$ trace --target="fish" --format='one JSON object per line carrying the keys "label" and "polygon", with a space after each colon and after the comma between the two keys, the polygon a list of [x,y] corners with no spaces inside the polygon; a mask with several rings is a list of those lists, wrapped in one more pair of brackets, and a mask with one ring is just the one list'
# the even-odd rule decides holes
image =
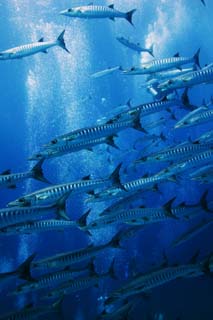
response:
{"label": "fish", "polygon": [[110,111],[108,112],[106,116],[103,117],[98,119],[97,122],[98,126],[100,124],[105,124],[109,121],[110,122],[112,122],[112,120],[115,116],[120,114],[120,113],[128,111],[131,107],[131,99],[130,99],[125,103],[127,104],[122,105],[118,105],[120,106],[114,108]]}
{"label": "fish", "polygon": [[55,41],[46,41],[46,43],[42,37],[38,42],[36,42],[16,47],[3,51],[0,52],[0,60],[4,60],[19,59],[36,54],[40,52],[47,53],[48,49],[55,46],[59,46],[65,50],[66,52],[70,53],[68,49],[66,47],[64,40],[64,36],[65,30],[62,31],[62,32]]}
{"label": "fish", "polygon": [[191,143],[186,141],[173,147],[171,147],[161,150],[160,151],[141,158],[135,161],[136,164],[142,163],[159,162],[166,162],[164,161],[175,162],[181,160],[190,156],[196,153],[203,151],[208,150],[213,148],[213,143],[206,143],[201,144],[197,143]]}
{"label": "fish", "polygon": [[96,318],[102,320],[100,319],[123,320],[127,320],[129,319],[129,315],[131,312],[134,306],[135,301],[129,301],[131,302],[125,301],[123,305],[117,309],[111,312],[108,312],[104,309],[100,315]]}
{"label": "fish", "polygon": [[189,175],[191,180],[199,181],[201,183],[212,183],[213,181],[213,166],[212,164],[208,164],[210,165],[207,165],[198,169],[199,170],[194,171]]}
{"label": "fish", "polygon": [[70,141],[58,144],[52,145],[43,150],[41,150],[37,153],[33,154],[28,160],[44,160],[57,157],[60,157],[67,154],[83,150],[93,151],[93,147],[102,144],[106,144],[112,147],[117,148],[118,148],[114,140],[115,136],[111,136],[94,139],[82,140],[74,142]]}
{"label": "fish", "polygon": [[67,197],[72,194],[77,194],[79,193],[92,191],[97,188],[111,186],[112,184],[116,184],[120,185],[120,180],[119,171],[121,166],[120,163],[117,167],[109,177],[104,179],[97,179],[93,180],[88,176],[81,180],[73,182],[55,185],[39,190],[21,197],[15,200],[8,203],[7,205],[8,207],[21,206],[27,206],[48,205],[56,203],[58,200],[64,196]]}
{"label": "fish", "polygon": [[31,234],[35,233],[37,234],[41,232],[51,231],[53,230],[64,231],[71,228],[79,226],[73,221],[68,220],[48,219],[48,220],[32,221],[24,222],[13,225],[10,225],[6,227],[0,229],[0,235],[4,235],[25,234]]}
{"label": "fish", "polygon": [[150,55],[154,57],[153,50],[154,44],[153,44],[148,48],[142,48],[140,44],[141,43],[134,43],[123,37],[116,37],[116,38],[120,43],[129,48],[139,53],[146,52],[150,54]]}
{"label": "fish", "polygon": [[11,171],[9,170],[7,170],[1,173],[0,176],[0,188],[2,187],[6,187],[12,189],[16,188],[16,183],[24,180],[30,178],[37,179],[35,180],[41,181],[45,183],[50,183],[44,176],[42,168],[43,162],[42,158],[41,160],[37,162],[37,163],[30,171],[19,173],[11,173]]}
{"label": "fish", "polygon": [[95,139],[112,136],[119,132],[128,128],[134,128],[143,132],[144,131],[142,127],[140,122],[139,113],[135,113],[134,116],[123,121],[116,122],[103,124],[90,127],[87,127],[73,131],[70,132],[66,134],[59,136],[54,139],[49,143],[44,146],[45,148],[49,148],[50,146],[62,143],[69,142],[78,142],[87,140],[91,139]]}
{"label": "fish", "polygon": [[204,0],[201,0],[202,3],[205,7],[206,5],[206,4]]}
{"label": "fish", "polygon": [[164,94],[169,90],[174,90],[184,88],[190,88],[196,85],[212,83],[213,79],[213,67],[208,67],[210,68],[204,68],[200,70],[190,72],[185,75],[179,76],[165,81],[159,84],[157,87],[158,94]]}
{"label": "fish", "polygon": [[90,75],[91,78],[98,78],[114,73],[116,71],[122,70],[122,67],[121,66],[118,66],[114,67],[110,68],[110,67],[107,69],[99,71]]}
{"label": "fish", "polygon": [[51,214],[55,214],[58,219],[70,220],[70,219],[66,214],[65,210],[65,206],[66,200],[68,196],[66,195],[62,197],[58,199],[58,200],[55,204],[48,206],[36,206],[30,207],[32,206],[18,207],[18,206],[0,209],[0,230],[4,229],[2,228],[7,228],[8,226],[22,223],[40,219],[44,216]]}
{"label": "fish", "polygon": [[62,270],[57,271],[42,275],[37,278],[36,278],[31,282],[29,282],[21,284],[15,288],[12,292],[8,293],[9,296],[14,295],[21,295],[23,294],[35,292],[44,289],[50,288],[54,286],[69,280],[73,279],[78,276],[85,272],[89,267],[91,270],[91,263],[89,263],[86,267],[80,268],[79,267],[75,269],[73,268],[67,267]]}
{"label": "fish", "polygon": [[174,127],[176,129],[182,128],[189,127],[201,124],[208,122],[211,122],[213,119],[213,109],[210,109],[203,107],[198,109],[196,113],[190,114],[189,114],[177,122]]}
{"label": "fish", "polygon": [[193,143],[208,143],[213,141],[213,130],[209,130],[211,131],[206,132],[193,141]]}
{"label": "fish", "polygon": [[61,317],[62,315],[62,306],[63,298],[60,298],[59,300],[47,306],[36,306],[36,307],[31,304],[27,305],[22,309],[18,311],[12,312],[9,313],[0,317],[0,320],[6,320],[10,319],[17,320],[22,319],[20,320],[37,319],[41,316],[43,316],[50,313],[56,313],[60,314]]}
{"label": "fish", "polygon": [[89,5],[85,6],[75,7],[64,10],[60,12],[60,15],[63,15],[72,18],[94,19],[99,18],[97,19],[104,18],[108,18],[112,20],[116,18],[122,18],[126,19],[129,23],[133,25],[132,18],[133,15],[136,10],[137,9],[134,9],[130,11],[125,13],[117,10],[114,8],[114,4],[107,6],[89,4]]}
{"label": "fish", "polygon": [[172,246],[175,247],[176,247],[186,242],[202,232],[206,229],[213,224],[213,219],[206,221],[205,220],[200,223],[189,230],[185,232],[179,237],[174,241],[173,240]]}
{"label": "fish", "polygon": [[35,257],[36,254],[32,254],[21,264],[20,264],[16,270],[2,273],[0,273],[0,283],[3,283],[13,279],[18,279],[16,278],[22,279],[28,281],[33,281],[33,279],[31,275],[31,268],[32,262]]}
{"label": "fish", "polygon": [[35,261],[32,266],[36,269],[51,268],[56,268],[70,266],[76,263],[78,263],[94,257],[100,252],[101,252],[106,249],[111,247],[114,248],[120,248],[120,239],[119,235],[115,235],[108,243],[100,245],[94,246],[95,245],[90,245],[85,248],[79,250],[62,253],[42,259],[42,260]]}
{"label": "fish", "polygon": [[[120,74],[127,75],[142,75],[154,73],[174,68],[178,68],[180,69],[182,65],[190,63],[194,63],[200,67],[199,61],[199,57],[200,49],[198,49],[198,50],[194,56],[190,58],[188,57],[180,57],[178,53],[174,56],[169,58],[158,59],[155,59],[149,62],[142,63],[140,67],[133,67],[129,70],[125,70]],[[187,73],[186,77],[189,74]]]}
{"label": "fish", "polygon": [[137,295],[143,293],[149,292],[150,290],[180,278],[195,277],[209,273],[209,262],[205,262],[195,263],[191,263],[184,265],[173,266],[169,267],[170,266],[160,267],[159,269],[140,275],[136,276],[128,281],[127,284],[112,292],[109,296],[105,302],[105,305],[110,305],[116,302],[121,301],[132,296]]}

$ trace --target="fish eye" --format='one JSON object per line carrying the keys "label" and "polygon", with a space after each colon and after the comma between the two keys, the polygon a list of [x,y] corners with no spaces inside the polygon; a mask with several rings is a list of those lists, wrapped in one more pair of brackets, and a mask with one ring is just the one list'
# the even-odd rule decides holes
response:
{"label": "fish eye", "polygon": [[74,10],[70,8],[69,10],[68,8],[68,12],[72,12]]}
{"label": "fish eye", "polygon": [[25,199],[24,198],[20,198],[19,201],[19,202],[24,203],[25,201]]}
{"label": "fish eye", "polygon": [[56,144],[57,143],[57,139],[55,139],[51,141],[52,144]]}
{"label": "fish eye", "polygon": [[171,78],[169,81],[168,79],[168,84],[172,84],[173,82],[173,80]]}

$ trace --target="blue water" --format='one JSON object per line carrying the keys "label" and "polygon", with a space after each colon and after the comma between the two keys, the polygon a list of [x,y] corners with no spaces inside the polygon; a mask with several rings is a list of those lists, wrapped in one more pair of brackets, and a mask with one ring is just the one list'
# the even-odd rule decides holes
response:
{"label": "blue water", "polygon": [[[133,18],[135,28],[123,19],[114,21],[106,20],[82,21],[59,16],[58,12],[72,5],[86,5],[87,1],[77,1],[41,0],[33,2],[29,0],[1,0],[0,5],[1,18],[0,23],[1,35],[0,50],[35,41],[44,36],[45,40],[55,39],[65,27],[65,41],[71,55],[58,47],[49,50],[48,54],[40,54],[20,60],[0,61],[0,115],[0,146],[1,150],[0,167],[2,171],[9,168],[14,172],[22,172],[33,166],[27,159],[43,145],[56,136],[78,128],[95,124],[96,120],[104,115],[115,106],[126,103],[131,97],[133,105],[144,102],[151,101],[152,97],[140,87],[144,77],[123,77],[117,73],[98,79],[93,79],[89,76],[94,72],[111,67],[121,65],[126,68],[150,59],[148,54],[139,55],[121,45],[115,38],[119,36],[129,37],[147,47],[154,43],[154,53],[156,58],[169,57],[178,52],[184,56],[191,56],[201,47],[201,66],[212,62],[212,49],[213,45],[212,28],[213,1],[208,0],[206,9],[199,0],[154,0],[150,1],[132,0],[114,0],[115,7],[123,12],[138,8]],[[121,278],[128,274],[130,257],[136,257],[138,270],[147,269],[161,260],[164,248],[172,262],[187,262],[198,248],[202,257],[212,251],[212,228],[187,243],[175,249],[170,248],[170,243],[191,224],[171,222],[149,227],[126,244],[126,251],[111,250],[97,257],[97,267],[105,273],[112,258],[116,255],[116,269]],[[147,314],[162,313],[166,319],[204,319],[209,320],[213,319],[212,299],[213,295],[212,278],[204,277],[199,279],[179,280],[153,291],[149,300],[141,300],[136,309],[134,319],[145,319]],[[55,183],[75,181],[90,173],[95,177],[106,177],[122,159],[126,164],[131,156],[131,141],[142,135],[131,128],[118,135],[122,151],[116,151],[103,146],[97,147],[95,152],[83,151],[47,161],[44,166],[45,176]],[[92,240],[96,243],[109,240],[116,229],[96,232],[91,239],[77,229],[63,232],[50,232],[38,235],[13,236],[0,239],[0,272],[12,270],[33,252],[37,252],[38,258],[51,254],[84,247]],[[101,307],[101,298],[119,284],[113,280],[101,283],[100,288],[94,288],[66,297],[63,304],[64,319],[94,319]],[[184,182],[180,185],[166,183],[161,186],[162,195],[149,193],[146,199],[147,206],[154,201],[160,205],[176,194],[178,202],[196,203],[206,187],[195,183]],[[1,207],[20,196],[43,187],[43,184],[31,179],[19,184],[16,190],[1,190],[0,201]],[[20,308],[29,302],[39,303],[39,296],[35,294],[16,298],[9,298],[4,295],[13,285],[1,289],[0,313]],[[72,219],[78,218],[91,206],[94,217],[108,204],[85,205],[83,196],[68,200],[68,212]],[[201,104],[203,98],[209,100],[212,93],[212,85],[201,85],[189,91],[190,99],[196,105]],[[197,137],[211,127],[210,124],[180,131],[175,138],[183,142],[188,136]],[[174,137],[171,128],[174,123],[168,121],[166,125],[156,128],[155,133],[164,132],[172,141]],[[130,171],[128,181],[157,169],[150,166],[146,169],[141,166],[136,175]],[[160,117],[160,113],[149,118],[156,122]],[[112,2],[103,0],[96,3],[108,5]],[[45,319],[54,319],[52,315]]]}

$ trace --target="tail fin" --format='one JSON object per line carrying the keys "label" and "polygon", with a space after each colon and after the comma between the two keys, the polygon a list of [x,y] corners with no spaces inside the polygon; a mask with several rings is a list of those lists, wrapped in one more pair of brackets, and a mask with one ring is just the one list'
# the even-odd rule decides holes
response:
{"label": "tail fin", "polygon": [[83,229],[84,228],[87,226],[87,218],[91,211],[91,209],[90,209],[85,213],[78,219],[77,224],[79,227]]}
{"label": "tail fin", "polygon": [[199,48],[193,57],[194,62],[200,69],[201,67],[200,68],[199,56],[200,52],[200,48]]}
{"label": "tail fin", "polygon": [[64,29],[60,35],[59,35],[57,39],[58,45],[62,48],[67,52],[70,53],[70,52],[66,47],[66,45],[64,39],[64,35],[65,31]]}
{"label": "tail fin", "polygon": [[66,211],[66,201],[70,194],[71,193],[68,193],[64,195],[52,206],[55,207],[57,209],[57,213],[56,211],[57,217],[59,219],[70,220],[69,216],[67,216]]}
{"label": "tail fin", "polygon": [[36,254],[35,253],[33,254],[26,259],[17,269],[15,273],[17,274],[19,278],[25,280],[30,281],[34,280],[33,279],[31,275],[31,269],[30,271],[31,264]]}
{"label": "tail fin", "polygon": [[42,168],[43,163],[45,159],[40,159],[42,160],[39,160],[35,166],[31,169],[32,177],[37,180],[50,184],[50,183],[44,176]]}
{"label": "tail fin", "polygon": [[114,137],[116,136],[108,136],[106,139],[106,144],[107,144],[112,147],[118,149],[119,149],[117,145],[115,144]]}
{"label": "tail fin", "polygon": [[201,197],[200,202],[200,204],[204,211],[211,212],[213,212],[213,211],[208,208],[208,206],[207,199],[206,199],[208,194],[208,190],[206,191],[205,191]]}
{"label": "tail fin", "polygon": [[154,45],[153,43],[150,47],[149,49],[148,47],[148,50],[149,54],[153,56],[154,58],[153,49]]}
{"label": "tail fin", "polygon": [[109,242],[107,246],[115,248],[121,248],[120,242],[121,242],[123,235],[123,231],[120,231],[114,236],[113,237],[110,242]]}
{"label": "tail fin", "polygon": [[112,183],[114,185],[120,187],[122,187],[122,184],[120,178],[120,174],[119,174],[121,166],[122,166],[122,163],[120,163],[115,169],[110,176],[109,179]]}
{"label": "tail fin", "polygon": [[126,13],[126,20],[132,25],[134,25],[132,21],[132,17],[134,13],[136,10],[137,9],[134,9]]}
{"label": "tail fin", "polygon": [[204,0],[201,0],[202,3],[205,7],[206,5],[206,4]]}
{"label": "tail fin", "polygon": [[185,89],[181,97],[181,101],[184,106],[184,108],[185,106],[188,111],[188,109],[190,110],[194,110],[196,107],[191,104],[189,99],[188,92],[188,88],[185,88]]}

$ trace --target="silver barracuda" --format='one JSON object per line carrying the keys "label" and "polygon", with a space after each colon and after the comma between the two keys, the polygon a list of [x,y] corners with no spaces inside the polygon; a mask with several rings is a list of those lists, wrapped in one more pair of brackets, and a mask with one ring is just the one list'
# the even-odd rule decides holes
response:
{"label": "silver barracuda", "polygon": [[111,146],[115,148],[117,148],[116,144],[114,142],[114,136],[110,136],[108,137],[98,138],[96,139],[82,140],[74,142],[66,142],[59,144],[54,144],[39,152],[31,156],[29,159],[30,160],[48,159],[62,156],[71,153],[76,152],[81,150],[85,150],[92,151],[94,146],[101,144],[106,144]]}
{"label": "silver barracuda", "polygon": [[98,316],[97,320],[105,319],[116,320],[123,320],[128,318],[130,313],[133,308],[134,302],[136,301],[132,301],[128,302],[127,300],[121,307],[115,309],[114,311],[106,312],[106,310],[102,310],[104,311]]}
{"label": "silver barracuda", "polygon": [[8,204],[9,207],[16,206],[26,206],[49,205],[55,203],[64,196],[67,197],[72,194],[75,194],[85,192],[92,191],[97,188],[104,188],[109,187],[114,184],[120,185],[120,179],[119,175],[120,165],[118,166],[110,176],[110,177],[105,179],[101,179],[91,180],[89,176],[84,179],[77,181],[69,183],[60,184],[45,188],[26,195],[16,200],[9,203]]}
{"label": "silver barracuda", "polygon": [[68,142],[78,142],[87,140],[92,139],[96,139],[111,136],[121,131],[132,127],[139,130],[143,131],[143,129],[140,123],[140,121],[139,114],[134,114],[134,117],[130,118],[126,120],[113,123],[109,123],[95,126],[91,127],[87,127],[73,131],[69,133],[59,136],[52,140],[49,144],[45,145],[45,147],[48,147],[57,144]]}
{"label": "silver barracuda", "polygon": [[26,179],[31,178],[44,182],[49,184],[49,182],[44,176],[42,168],[43,160],[40,160],[30,171],[19,173],[11,173],[11,171],[9,170],[7,170],[1,173],[0,176],[0,188],[3,187],[12,188],[10,189],[16,188],[16,183],[19,182],[20,182]]}
{"label": "silver barracuda", "polygon": [[116,37],[116,38],[120,43],[129,48],[139,53],[146,52],[153,56],[154,58],[153,50],[153,45],[154,47],[153,43],[149,48],[145,48],[141,47],[140,43],[134,43],[123,37]]}
{"label": "silver barracuda", "polygon": [[186,117],[185,117],[176,123],[174,127],[176,128],[174,129],[198,125],[201,124],[208,122],[211,122],[213,119],[213,109],[203,109],[198,112],[197,113],[190,116],[189,114],[186,120]]}
{"label": "silver barracuda", "polygon": [[154,73],[174,68],[180,68],[182,65],[190,63],[194,63],[199,66],[199,56],[200,48],[192,58],[186,57],[181,57],[178,55],[168,58],[159,59],[155,59],[149,62],[142,63],[139,67],[133,67],[129,70],[125,70],[121,73],[124,75],[142,75]]}
{"label": "silver barracuda", "polygon": [[91,245],[85,248],[79,250],[62,253],[37,261],[33,262],[33,267],[37,269],[44,268],[56,268],[69,266],[82,261],[93,258],[94,257],[105,249],[112,247],[115,248],[120,248],[120,243],[119,245],[120,240],[119,235],[115,235],[112,239],[112,240],[105,244],[97,246]]}
{"label": "silver barracuda", "polygon": [[[197,70],[197,66],[195,64],[193,67],[177,69],[164,71],[163,72],[159,72],[152,74],[148,76],[147,77],[147,84],[149,84],[149,81],[154,81],[152,82],[161,81],[167,79],[168,79],[179,76],[180,75],[184,75],[188,73],[189,72]],[[145,83],[144,85],[146,85]]]}
{"label": "silver barracuda", "polygon": [[195,144],[187,142],[182,143],[177,145],[178,146],[170,147],[155,153],[139,159],[134,162],[137,163],[142,163],[153,162],[170,161],[174,162],[175,161],[181,160],[188,157],[193,155],[193,154],[207,150],[213,148],[213,143],[202,143],[204,144],[195,143]]}
{"label": "silver barracuda", "polygon": [[156,177],[168,178],[169,179],[173,176],[175,175],[183,172],[194,167],[202,165],[202,166],[209,163],[213,160],[213,149],[211,149],[196,154],[180,162],[174,164],[162,170],[156,174]]}
{"label": "silver barracuda", "polygon": [[200,136],[195,140],[194,139],[193,143],[206,143],[213,142],[213,130],[209,130],[211,131],[206,132]]}
{"label": "silver barracuda", "polygon": [[36,319],[40,318],[40,317],[50,313],[59,313],[61,316],[61,309],[62,299],[58,300],[58,301],[50,305],[46,306],[39,306],[35,307],[32,305],[31,304],[18,311],[12,312],[4,315],[0,317],[0,320],[25,320]]}
{"label": "silver barracuda", "polygon": [[50,288],[54,286],[64,282],[72,279],[83,274],[89,267],[90,269],[90,264],[87,265],[87,266],[81,269],[79,267],[75,269],[72,268],[72,269],[68,267],[62,270],[42,275],[37,278],[34,278],[32,282],[23,283],[16,287],[17,288],[10,293],[7,295],[19,295],[37,291],[44,289]]}
{"label": "silver barracuda", "polygon": [[45,42],[42,37],[38,42],[37,42],[24,45],[16,47],[3,51],[0,52],[0,60],[5,60],[18,59],[36,54],[40,52],[47,53],[48,49],[55,46],[59,46],[65,50],[65,51],[69,52],[65,45],[64,38],[64,36],[65,30],[64,30],[55,41],[47,41]]}
{"label": "silver barracuda", "polygon": [[134,24],[132,22],[132,17],[136,9],[134,9],[130,11],[125,13],[117,10],[115,9],[113,4],[109,6],[105,6],[95,5],[91,4],[91,5],[76,7],[70,8],[60,12],[60,14],[71,18],[95,19],[108,18],[112,20],[116,18],[123,18],[127,20],[130,24]]}
{"label": "silver barracuda", "polygon": [[189,88],[195,86],[195,85],[212,83],[213,79],[213,67],[208,67],[210,68],[205,68],[200,70],[194,71],[182,76],[180,76],[173,78],[161,83],[157,86],[157,90],[161,93],[163,93],[169,90],[173,90],[187,87]]}
{"label": "silver barracuda", "polygon": [[183,265],[171,267],[163,267],[158,270],[137,276],[131,280],[129,280],[127,284],[116,290],[112,292],[104,304],[108,305],[114,303],[118,301],[123,300],[134,295],[140,294],[144,292],[148,292],[150,290],[180,278],[194,277],[202,275],[206,272],[206,268],[209,269],[201,263],[197,264],[193,264]]}
{"label": "silver barracuda", "polygon": [[191,180],[195,180],[200,182],[201,183],[212,183],[213,181],[213,165],[211,164],[209,164],[191,173],[190,172],[190,176]]}
{"label": "silver barracuda", "polygon": [[49,219],[47,220],[35,221],[31,221],[19,223],[14,225],[10,225],[6,227],[1,228],[0,231],[0,235],[4,235],[23,234],[28,234],[37,233],[55,230],[64,231],[71,228],[77,227],[77,224],[73,221],[69,221],[53,219]]}
{"label": "silver barracuda", "polygon": [[98,78],[114,73],[116,71],[122,70],[123,69],[119,66],[115,66],[117,67],[114,67],[103,70],[97,72],[90,75],[92,76],[89,77],[94,78]]}
{"label": "silver barracuda", "polygon": [[35,256],[35,254],[33,254],[27,258],[16,270],[2,273],[0,273],[0,283],[2,283],[6,282],[10,280],[13,280],[17,278],[29,281],[32,281],[33,279],[31,275],[31,265],[33,260]]}
{"label": "silver barracuda", "polygon": [[62,197],[53,205],[47,206],[20,207],[16,206],[17,207],[6,208],[0,209],[0,229],[8,227],[8,226],[39,219],[47,215],[51,214],[55,214],[57,218],[69,220],[69,218],[66,214],[65,209],[65,202],[67,198],[67,195],[66,195]]}

